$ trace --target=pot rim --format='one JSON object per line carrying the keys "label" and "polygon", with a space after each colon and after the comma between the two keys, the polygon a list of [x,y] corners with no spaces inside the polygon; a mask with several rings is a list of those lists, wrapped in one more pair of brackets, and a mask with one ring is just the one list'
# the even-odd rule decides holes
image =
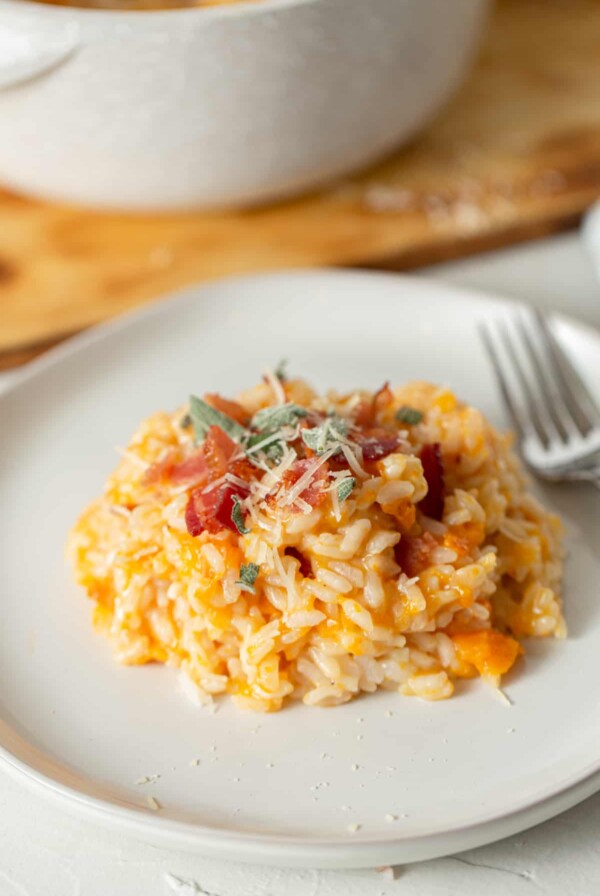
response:
{"label": "pot rim", "polygon": [[71,17],[78,16],[117,21],[140,19],[157,19],[165,17],[183,17],[200,16],[207,20],[223,18],[247,18],[279,10],[314,5],[325,2],[325,0],[255,0],[251,2],[244,0],[226,5],[210,6],[188,6],[160,9],[117,9],[95,8],[63,4],[46,3],[41,0],[0,0],[0,12],[4,9],[20,11],[38,12],[46,17],[54,15],[64,17],[66,13]]}

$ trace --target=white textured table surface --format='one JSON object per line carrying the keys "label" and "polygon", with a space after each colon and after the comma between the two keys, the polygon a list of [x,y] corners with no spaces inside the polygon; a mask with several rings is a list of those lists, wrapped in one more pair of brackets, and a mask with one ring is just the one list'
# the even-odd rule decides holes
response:
{"label": "white textured table surface", "polygon": [[[483,896],[499,896],[542,893],[552,896],[592,896],[598,889],[600,878],[600,794],[550,822],[502,842],[453,857],[397,869],[393,881],[376,872],[291,871],[226,864],[182,853],[156,848],[63,814],[50,803],[16,784],[0,771],[0,896],[155,896],[207,894],[211,896],[402,896]],[[431,269],[428,273],[444,281],[525,299],[547,308],[555,308],[600,326],[600,290],[577,236],[570,235]],[[188,882],[177,887],[174,878]]]}

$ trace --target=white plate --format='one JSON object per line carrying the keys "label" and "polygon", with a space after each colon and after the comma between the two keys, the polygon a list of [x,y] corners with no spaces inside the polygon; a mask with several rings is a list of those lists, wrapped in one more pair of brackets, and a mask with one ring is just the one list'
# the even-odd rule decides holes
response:
{"label": "white plate", "polygon": [[[552,488],[545,498],[565,516],[570,540],[565,607],[571,635],[566,642],[530,642],[525,663],[505,684],[514,706],[506,708],[481,684],[466,685],[452,701],[431,704],[389,693],[376,694],[339,708],[322,710],[296,705],[272,717],[241,713],[225,701],[215,715],[194,706],[180,693],[174,672],[160,667],[122,668],[113,664],[106,642],[91,631],[89,602],[71,582],[63,558],[64,536],[84,504],[97,493],[116,459],[113,447],[124,444],[140,418],[157,409],[177,406],[192,390],[231,393],[255,381],[261,368],[284,357],[320,387],[377,386],[386,379],[426,378],[446,382],[499,423],[505,423],[492,377],[476,335],[476,318],[505,312],[507,304],[421,280],[360,273],[318,272],[274,275],[209,284],[80,337],[38,362],[0,402],[0,519],[3,604],[0,634],[0,742],[4,764],[76,810],[144,837],[246,861],[345,867],[412,861],[472,847],[523,829],[577,802],[600,786],[600,703],[597,693],[600,623],[598,538],[599,500],[584,488]],[[600,383],[600,337],[585,327],[561,319],[558,330],[591,382]],[[151,792],[163,807],[152,813],[145,801]],[[155,785],[136,785],[136,779],[158,773]]]}

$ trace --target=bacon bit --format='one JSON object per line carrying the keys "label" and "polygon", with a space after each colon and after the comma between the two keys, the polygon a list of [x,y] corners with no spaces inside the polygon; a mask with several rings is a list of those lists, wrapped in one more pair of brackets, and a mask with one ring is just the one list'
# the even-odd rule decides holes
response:
{"label": "bacon bit", "polygon": [[371,400],[363,399],[357,404],[354,414],[354,423],[358,426],[363,428],[373,426],[376,422],[377,416],[380,411],[393,402],[393,394],[391,390],[389,381],[386,381],[382,387],[374,394]]}
{"label": "bacon bit", "polygon": [[373,419],[373,412],[372,414],[373,405],[372,401],[362,399],[356,407],[354,415],[354,421],[357,426],[362,427],[366,427],[372,425]]}
{"label": "bacon bit", "polygon": [[185,516],[187,530],[194,537],[205,531],[216,533],[225,529],[237,532],[235,524],[231,518],[236,496],[242,499],[248,496],[250,489],[239,484],[226,483],[219,487],[205,490],[206,483],[223,478],[228,472],[247,483],[256,473],[250,462],[244,458],[231,462],[231,458],[237,450],[237,444],[218,426],[210,426],[203,447],[197,453],[181,464],[174,471],[178,477],[189,477],[193,474],[199,477],[198,486],[189,495]]}
{"label": "bacon bit", "polygon": [[238,478],[249,482],[251,480],[256,477],[256,469],[247,458],[244,457],[229,464],[228,472],[229,472]]}
{"label": "bacon bit", "polygon": [[202,449],[200,449],[185,460],[172,466],[169,474],[169,478],[172,483],[177,484],[187,483],[197,485],[205,485],[209,478],[210,471]]}
{"label": "bacon bit", "polygon": [[243,426],[247,426],[251,417],[242,406],[237,402],[226,399],[216,393],[207,393],[203,396],[207,404],[231,418]]}
{"label": "bacon bit", "polygon": [[185,512],[185,517],[186,527],[190,535],[195,537],[200,535],[204,530],[204,525],[202,521],[200,510],[197,505],[200,501],[197,501],[201,494],[201,490],[196,490],[190,494]]}
{"label": "bacon bit", "polygon": [[[313,478],[306,488],[301,492],[298,498],[309,504],[314,508],[320,506],[326,498],[327,494],[324,487],[329,474],[329,465],[326,461],[316,470]],[[313,465],[314,461],[310,459],[303,459],[295,462],[289,469],[284,472],[282,479],[282,484],[284,489],[291,489],[307,471]]]}
{"label": "bacon bit", "polygon": [[422,446],[420,457],[428,487],[428,491],[426,495],[418,504],[419,509],[427,516],[436,520],[441,520],[444,512],[444,496],[445,492],[444,469],[440,444],[436,442]]}
{"label": "bacon bit", "polygon": [[185,513],[185,519],[188,532],[193,536],[198,536],[205,530],[213,534],[228,529],[237,533],[237,529],[231,517],[235,497],[246,498],[249,490],[228,484],[220,488],[205,492],[199,488],[194,490],[189,497]]}
{"label": "bacon bit", "polygon": [[425,531],[422,535],[412,537],[404,535],[394,549],[395,560],[405,574],[410,578],[417,576],[430,565],[432,552],[438,547],[438,543],[431,533]]}
{"label": "bacon bit", "polygon": [[459,659],[472,664],[481,675],[495,676],[505,674],[513,665],[522,650],[520,644],[512,638],[492,630],[484,630],[477,632],[470,632],[456,633],[451,636],[458,655]]}
{"label": "bacon bit", "polygon": [[400,447],[401,441],[399,436],[387,430],[380,428],[373,428],[365,430],[357,439],[362,449],[364,461],[367,463],[383,459]]}
{"label": "bacon bit", "polygon": [[344,454],[340,453],[329,458],[328,463],[330,472],[337,472],[344,471],[351,475],[352,475],[352,471]]}
{"label": "bacon bit", "polygon": [[235,442],[218,426],[214,425],[209,428],[203,447],[204,456],[210,472],[209,479],[213,481],[220,478],[225,475],[228,470],[229,461],[237,448]]}
{"label": "bacon bit", "polygon": [[174,465],[175,452],[171,449],[162,459],[150,465],[143,473],[141,481],[143,485],[148,486],[154,485],[168,478]]}
{"label": "bacon bit", "polygon": [[214,520],[221,528],[227,528],[237,533],[237,528],[232,519],[232,513],[236,497],[241,498],[246,498],[249,492],[239,486],[228,485],[223,488],[218,490],[218,501],[214,513]]}
{"label": "bacon bit", "polygon": [[385,408],[385,407],[393,402],[393,394],[390,387],[390,382],[386,381],[382,387],[374,394],[372,401],[372,413],[373,419],[376,419],[378,413]]}
{"label": "bacon bit", "polygon": [[291,546],[285,548],[284,553],[287,556],[295,557],[300,563],[299,571],[301,576],[305,578],[314,578],[311,563],[297,548]]}

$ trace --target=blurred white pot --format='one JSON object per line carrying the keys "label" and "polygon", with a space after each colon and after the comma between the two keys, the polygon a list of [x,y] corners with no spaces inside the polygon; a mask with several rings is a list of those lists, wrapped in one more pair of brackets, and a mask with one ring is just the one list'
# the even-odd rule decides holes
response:
{"label": "blurred white pot", "polygon": [[78,9],[45,5],[25,0],[0,0],[0,182],[26,193],[95,206],[128,209],[168,209],[246,204],[288,196],[345,174],[380,157],[423,127],[457,88],[475,52],[491,0],[274,0],[221,7],[135,12]]}

